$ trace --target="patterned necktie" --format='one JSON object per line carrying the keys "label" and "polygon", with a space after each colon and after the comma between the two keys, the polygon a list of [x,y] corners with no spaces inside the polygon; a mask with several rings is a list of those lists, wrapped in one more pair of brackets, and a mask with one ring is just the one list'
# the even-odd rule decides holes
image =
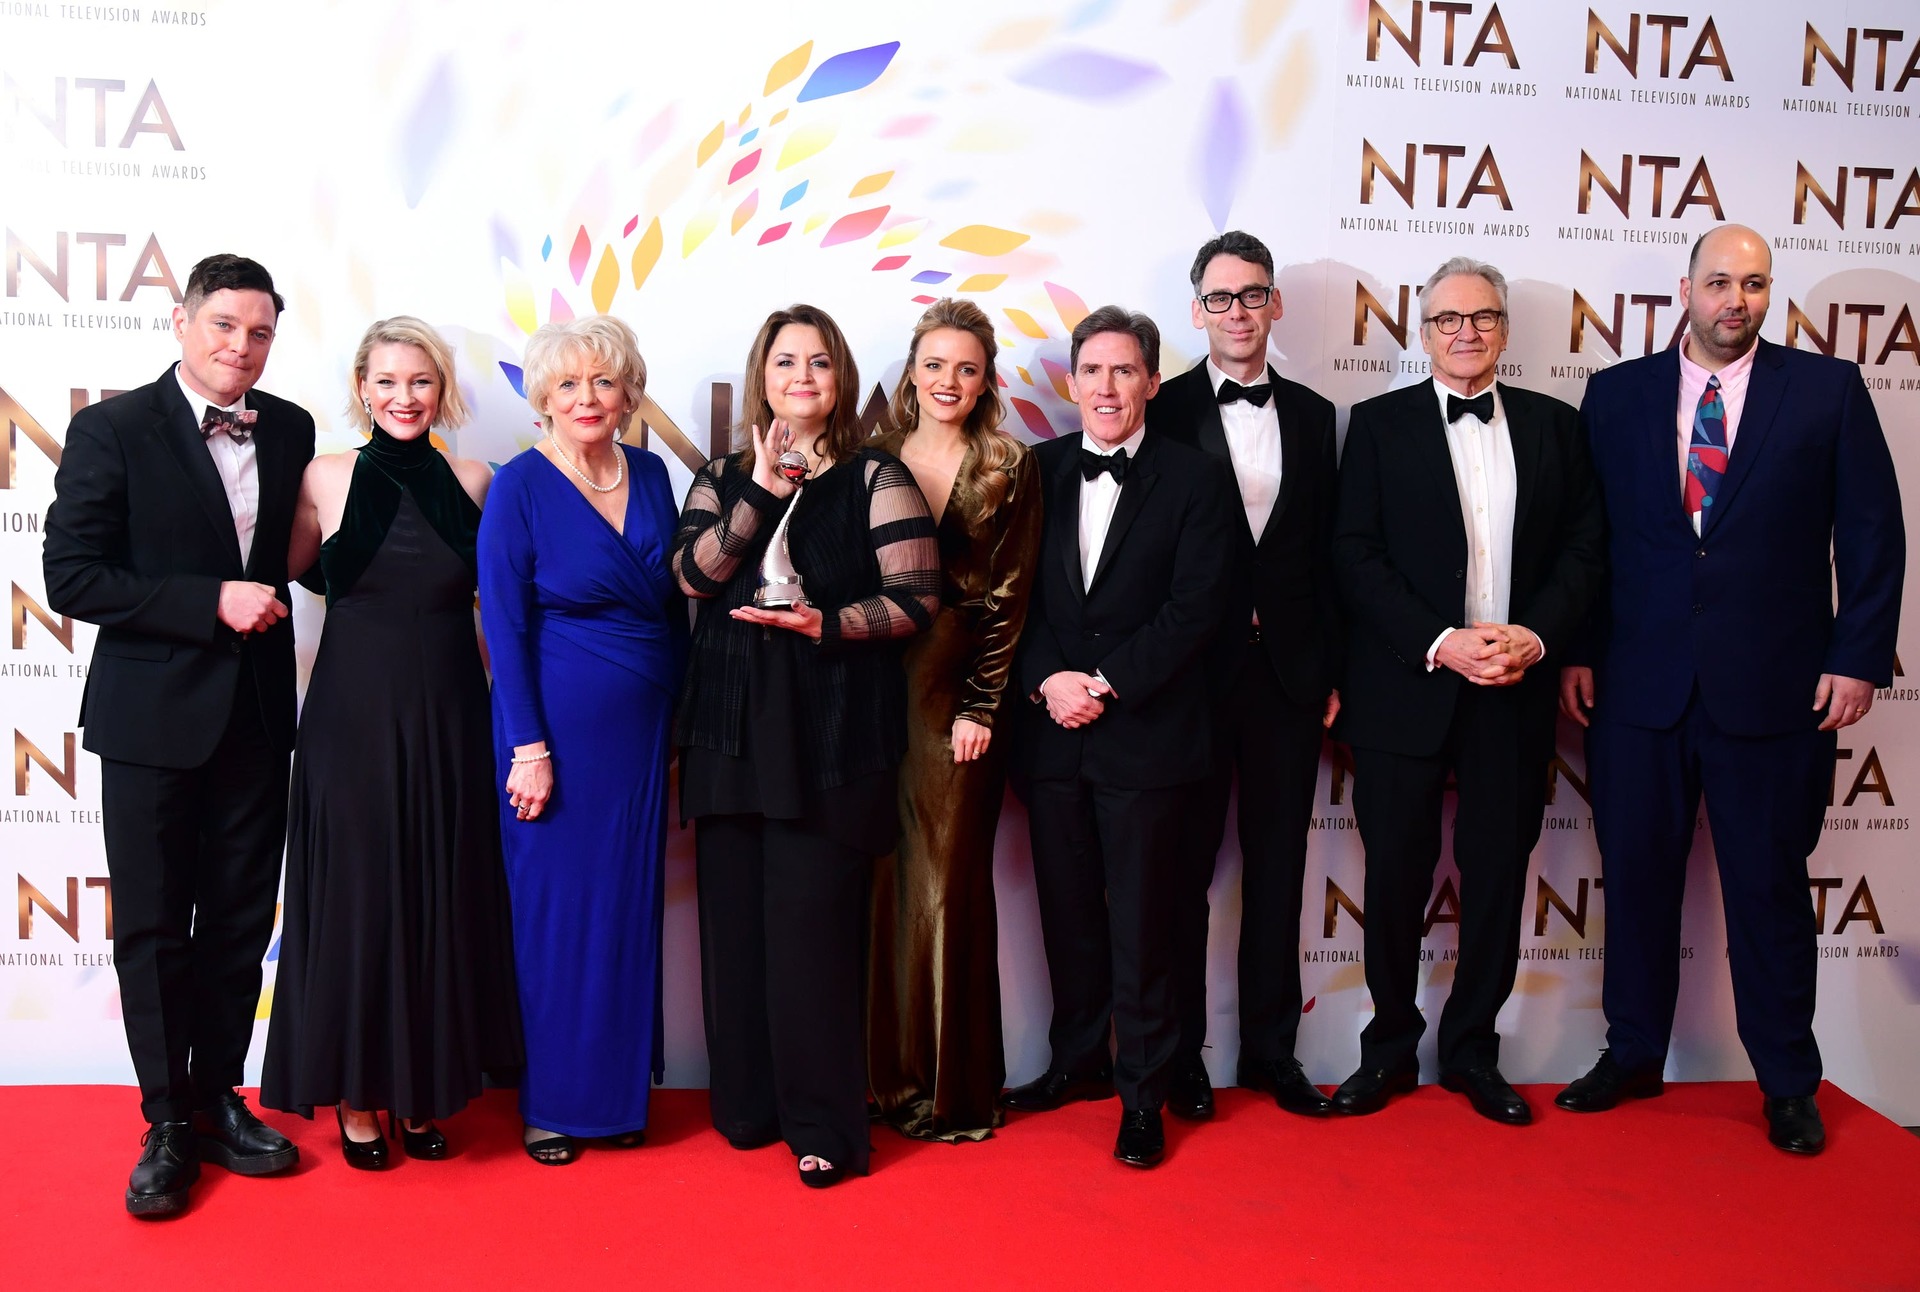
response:
{"label": "patterned necktie", "polygon": [[258,413],[254,410],[228,411],[209,406],[204,414],[200,429],[204,439],[209,439],[216,433],[224,431],[236,444],[245,444],[253,435]]}
{"label": "patterned necktie", "polygon": [[1717,376],[1710,376],[1696,408],[1687,461],[1687,474],[1685,482],[1685,506],[1688,514],[1695,518],[1696,528],[1703,526],[1718,493],[1728,459],[1724,405]]}

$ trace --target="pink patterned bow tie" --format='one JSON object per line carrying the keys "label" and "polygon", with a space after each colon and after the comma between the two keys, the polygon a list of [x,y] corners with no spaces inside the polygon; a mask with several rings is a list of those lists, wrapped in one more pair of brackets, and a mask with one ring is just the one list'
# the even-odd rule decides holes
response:
{"label": "pink patterned bow tie", "polygon": [[208,406],[200,426],[203,439],[211,438],[215,433],[223,431],[237,444],[244,444],[252,437],[258,413],[253,410],[228,411]]}

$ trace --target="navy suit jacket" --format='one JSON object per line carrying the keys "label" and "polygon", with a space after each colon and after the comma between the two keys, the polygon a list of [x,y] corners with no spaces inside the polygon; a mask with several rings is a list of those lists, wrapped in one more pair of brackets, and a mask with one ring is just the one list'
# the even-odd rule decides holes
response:
{"label": "navy suit jacket", "polygon": [[1684,509],[1676,427],[1680,374],[1677,348],[1620,364],[1590,378],[1580,413],[1608,515],[1609,587],[1588,649],[1596,672],[1596,713],[1613,721],[1660,730],[1678,724],[1696,686],[1712,722],[1732,734],[1758,737],[1809,729],[1824,717],[1811,709],[1819,677],[1829,673],[1890,685],[1905,561],[1904,529],[1894,463],[1857,365],[1760,341],[1724,479],[1699,537]]}

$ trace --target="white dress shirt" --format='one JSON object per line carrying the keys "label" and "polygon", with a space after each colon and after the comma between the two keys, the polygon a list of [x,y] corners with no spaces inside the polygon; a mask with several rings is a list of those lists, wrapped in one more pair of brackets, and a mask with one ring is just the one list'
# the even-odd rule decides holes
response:
{"label": "white dress shirt", "polygon": [[[1510,585],[1517,482],[1512,444],[1502,401],[1496,388],[1490,385],[1495,408],[1490,422],[1465,413],[1457,421],[1445,422],[1448,395],[1458,395],[1436,379],[1432,382],[1443,421],[1468,544],[1466,572],[1465,621],[1507,622],[1510,611]],[[1453,629],[1449,628],[1436,637],[1427,654],[1427,669],[1435,668],[1437,650]]]}
{"label": "white dress shirt", "polygon": [[[1682,497],[1684,493],[1696,411],[1710,377],[1718,376],[1724,416],[1724,431],[1729,459],[1737,433],[1747,388],[1757,350],[1757,342],[1743,355],[1713,374],[1689,358],[1689,338],[1679,347],[1680,387],[1677,413],[1678,447]],[[1698,534],[1702,516],[1694,513],[1690,519]]]}
{"label": "white dress shirt", "polygon": [[[1105,472],[1089,480],[1084,480],[1080,493],[1078,525],[1083,587],[1090,588],[1122,486]],[[1132,469],[1145,435],[1144,424],[1124,441],[1110,449],[1103,449],[1090,437],[1082,434],[1081,449],[1104,457],[1123,450],[1128,454],[1128,470]],[[1077,460],[1073,469],[1080,470]]]}
{"label": "white dress shirt", "polygon": [[[1257,543],[1265,530],[1279,495],[1283,468],[1282,449],[1276,403],[1271,397],[1263,407],[1244,400],[1218,406],[1221,423],[1250,532]],[[1206,360],[1207,374],[1216,397],[1222,383],[1229,378],[1210,359]],[[1263,370],[1261,381],[1271,380]]]}
{"label": "white dress shirt", "polygon": [[[249,558],[258,516],[259,492],[256,439],[251,438],[244,444],[236,443],[231,436],[221,432],[205,438],[205,444],[222,482],[234,523],[243,567]],[[176,363],[174,374],[187,401],[197,429],[203,421],[208,407],[213,406],[186,383]],[[246,409],[245,395],[223,411],[238,412]]]}

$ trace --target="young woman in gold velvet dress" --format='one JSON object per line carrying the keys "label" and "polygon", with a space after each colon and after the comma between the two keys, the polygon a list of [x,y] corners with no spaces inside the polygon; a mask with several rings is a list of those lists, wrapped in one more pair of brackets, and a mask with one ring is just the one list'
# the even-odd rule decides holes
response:
{"label": "young woman in gold velvet dress", "polygon": [[906,653],[909,743],[899,774],[900,840],[874,873],[868,1033],[869,1073],[873,1098],[883,1119],[908,1136],[949,1141],[985,1139],[1002,1120],[996,1102],[1004,1081],[992,852],[1004,785],[1004,749],[993,733],[1026,609],[1041,522],[1041,489],[1027,449],[1001,430],[993,327],[980,307],[949,298],[930,306],[914,330],[908,363],[890,402],[891,432],[877,445],[906,463],[932,508],[942,560],[940,609],[930,629],[913,639]]}

